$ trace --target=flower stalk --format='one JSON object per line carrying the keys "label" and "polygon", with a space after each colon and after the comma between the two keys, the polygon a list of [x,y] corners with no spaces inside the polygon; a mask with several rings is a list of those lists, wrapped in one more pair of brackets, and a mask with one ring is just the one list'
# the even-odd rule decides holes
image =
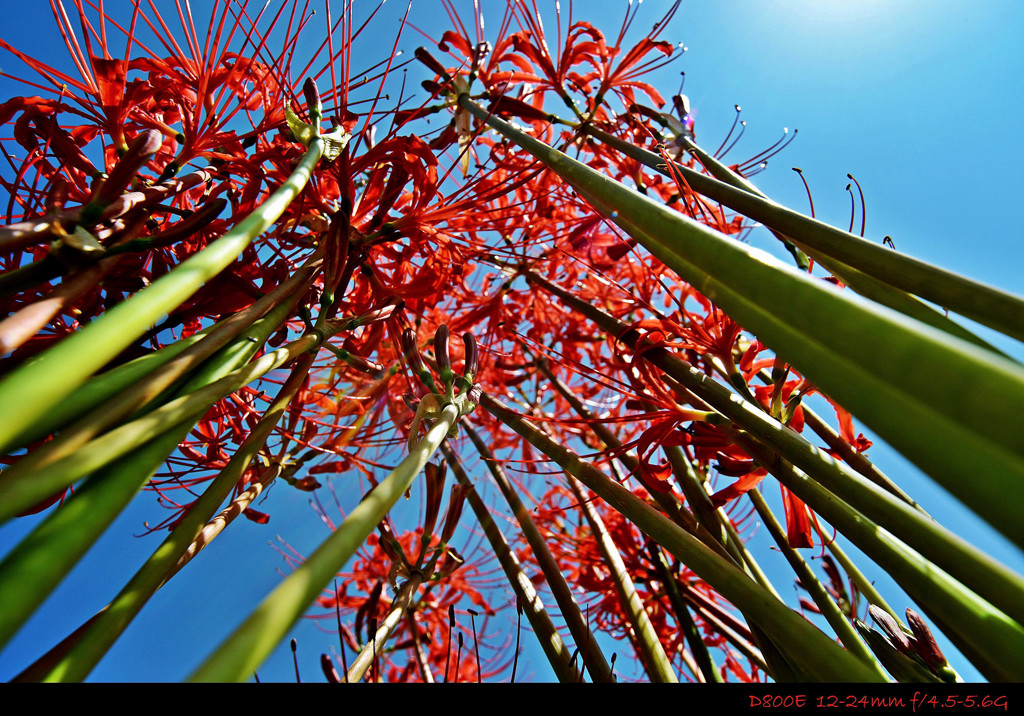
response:
{"label": "flower stalk", "polygon": [[[577,683],[580,679],[579,671],[571,664],[569,651],[554,625],[533,583],[523,569],[521,564],[494,520],[490,511],[469,478],[453,450],[446,444],[442,444],[441,449],[459,484],[465,486],[467,499],[505,574],[556,676],[561,683]],[[470,427],[464,426],[471,438],[475,434]]]}
{"label": "flower stalk", "polygon": [[521,435],[628,518],[642,531],[686,564],[761,627],[780,649],[785,649],[787,657],[817,678],[828,681],[878,681],[877,674],[858,659],[839,648],[827,637],[753,582],[747,575],[670,522],[663,516],[564,447],[556,444],[518,416],[485,394],[481,403],[485,409]]}
{"label": "flower stalk", "polygon": [[201,548],[206,546],[214,535],[207,534],[200,545],[196,542],[205,533],[205,525],[241,478],[251,461],[263,446],[308,374],[314,357],[307,353],[299,358],[289,378],[274,401],[234,456],[161,545],[107,606],[90,622],[87,629],[77,637],[73,645],[45,675],[39,675],[39,681],[81,681],[87,676],[153,594],[180,570]]}

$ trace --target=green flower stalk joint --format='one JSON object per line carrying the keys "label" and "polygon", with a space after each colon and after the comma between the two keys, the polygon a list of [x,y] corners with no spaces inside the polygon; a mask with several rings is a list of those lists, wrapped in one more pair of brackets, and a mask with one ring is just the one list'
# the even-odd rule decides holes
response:
{"label": "green flower stalk joint", "polygon": [[321,140],[324,145],[322,158],[327,162],[332,162],[339,156],[348,144],[350,137],[341,127],[337,127],[326,133],[322,132],[319,125],[323,117],[323,109],[316,83],[312,78],[307,78],[304,83],[303,90],[310,119],[309,123],[303,122],[291,108],[290,104],[285,103],[284,108],[287,126],[294,139],[308,148],[316,140]]}
{"label": "green flower stalk joint", "polygon": [[[449,330],[447,325],[440,325],[435,334],[434,341],[435,358],[443,390],[439,389],[430,372],[426,367],[415,341],[415,333],[411,328],[404,331],[401,337],[403,354],[415,374],[430,392],[419,398],[407,395],[405,399],[408,405],[416,410],[409,432],[408,443],[410,447],[418,440],[419,428],[424,421],[437,419],[448,405],[454,406],[460,418],[473,412],[480,400],[481,390],[472,384],[479,366],[478,350],[475,338],[471,333],[465,333],[462,338],[465,352],[464,370],[461,375],[453,373],[449,351]],[[456,422],[448,433],[450,437],[458,437],[458,426]]]}

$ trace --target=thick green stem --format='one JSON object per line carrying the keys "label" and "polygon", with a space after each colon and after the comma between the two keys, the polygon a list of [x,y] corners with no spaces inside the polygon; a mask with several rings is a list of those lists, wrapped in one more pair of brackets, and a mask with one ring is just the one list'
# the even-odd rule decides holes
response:
{"label": "thick green stem", "polygon": [[771,457],[747,439],[739,443],[782,483],[886,571],[932,618],[988,679],[1020,681],[1024,676],[1024,627],[897,538],[889,529],[872,521],[783,461]]}
{"label": "thick green stem", "polygon": [[[11,590],[19,596],[11,600],[11,609],[0,613],[0,647],[4,644],[109,526],[207,410],[208,404],[196,407],[188,414],[175,414],[173,422],[164,421],[160,429],[151,433],[151,441],[137,444],[136,450],[92,474],[79,492],[24,539],[0,564],[0,592]],[[248,360],[254,350],[266,340],[276,327],[265,320],[252,335],[256,343],[242,340],[243,350],[222,352],[205,368],[210,375],[230,371]]]}
{"label": "thick green stem", "polygon": [[365,645],[351,665],[347,673],[346,683],[359,683],[376,658],[381,652],[395,628],[406,614],[416,593],[423,581],[423,574],[418,572],[412,575],[409,580],[403,583],[391,604],[391,608],[385,618],[379,625],[371,640]]}
{"label": "thick green stem", "polygon": [[[198,333],[170,344],[159,350],[92,377],[33,424],[18,442],[17,448],[60,429],[60,437],[52,442],[69,440],[69,434],[75,434],[75,446],[81,445],[108,427],[117,423],[157,397],[253,325],[256,321],[284,303],[291,305],[299,299],[320,267],[322,261],[315,256],[287,280],[248,307]],[[25,459],[39,459],[34,456],[52,449],[48,442]]]}
{"label": "thick green stem", "polygon": [[4,608],[0,613],[0,648],[10,639],[121,512],[137,492],[164,462],[193,424],[191,419],[172,427],[158,438],[92,476],[65,504],[18,544],[0,564],[0,593],[4,594]]}
{"label": "thick green stem", "polygon": [[651,542],[648,546],[648,552],[674,612],[678,628],[683,632],[698,670],[695,675],[706,683],[722,683],[723,679],[717,668],[700,631],[680,593],[679,587],[660,546]]}
{"label": "thick green stem", "polygon": [[[870,482],[854,470],[834,459],[764,412],[761,407],[752,405],[662,347],[644,350],[644,358],[671,376],[717,411],[724,415],[829,491],[874,521],[886,525],[897,537],[948,572],[965,585],[1020,622],[1024,624],[1024,578],[947,530],[917,509]],[[593,321],[603,330],[634,350],[641,338],[638,332],[579,298],[533,273],[525,272],[527,280],[544,288]]]}
{"label": "thick green stem", "polygon": [[467,488],[466,497],[517,598],[517,603],[523,610],[556,676],[561,683],[578,683],[581,676],[570,660],[570,653],[554,625],[541,599],[528,575],[524,572],[517,557],[508,544],[481,497],[454,452],[447,444],[442,444],[441,449],[459,484]]}
{"label": "thick green stem", "polygon": [[600,496],[652,539],[663,546],[744,613],[748,620],[758,625],[794,664],[798,664],[807,676],[825,681],[878,681],[878,675],[860,660],[841,649],[828,637],[757,584],[730,562],[725,560],[617,483],[607,478],[604,474],[540,432],[519,416],[485,394],[481,405]]}
{"label": "thick green stem", "polygon": [[747,493],[763,523],[795,572],[802,586],[811,596],[819,610],[849,652],[855,654],[869,664],[875,667],[879,675],[885,678],[885,673],[838,606],[821,584],[812,570],[797,550],[790,545],[784,530],[761,495],[759,489],[756,487]]}
{"label": "thick green stem", "polygon": [[86,677],[155,592],[183,567],[181,560],[203,531],[204,527],[240,479],[253,458],[265,443],[307,375],[313,359],[312,353],[303,355],[275,400],[235,454],[167,538],[104,610],[95,619],[74,645],[40,680],[78,682]]}
{"label": "thick green stem", "polygon": [[[0,521],[7,519],[143,444],[165,431],[167,427],[188,418],[197,422],[212,404],[272,370],[288,363],[317,344],[322,338],[314,334],[308,334],[287,346],[267,354],[250,364],[230,372],[225,372],[230,366],[244,361],[262,341],[238,343],[241,351],[238,355],[227,355],[215,363],[219,370],[199,374],[182,390],[194,389],[137,419],[94,439],[67,456],[56,459],[52,462],[35,460],[14,466],[0,475],[0,496],[3,500],[0,510]],[[261,333],[268,334],[279,324],[271,319]]]}
{"label": "thick green stem", "polygon": [[[1024,439],[1015,424],[1024,400],[1024,367],[880,305],[870,303],[785,265],[768,254],[731,239],[632,190],[503,122],[462,96],[459,104],[539,159],[678,274],[845,407],[1006,536],[1024,547],[1024,523],[1016,518],[1022,508],[1017,487],[1024,479]],[[982,462],[988,470],[985,480],[967,480]],[[1019,304],[1024,327],[1024,301]]]}
{"label": "thick green stem", "polygon": [[590,500],[585,496],[570,476],[569,484],[593,533],[604,561],[604,565],[609,571],[622,607],[634,633],[639,654],[653,683],[678,683],[678,678],[645,609],[616,545]]}
{"label": "thick green stem", "polygon": [[509,505],[529,545],[578,648],[584,656],[584,663],[594,682],[604,683],[613,681],[611,669],[575,599],[558,563],[548,547],[545,539],[505,473],[481,437],[471,428],[466,429],[467,434],[479,452]]}
{"label": "thick green stem", "polygon": [[[1024,302],[1018,297],[902,254],[774,203],[749,186],[737,187],[675,163],[672,171],[677,171],[692,189],[778,232],[793,241],[821,262],[818,252],[829,258],[823,264],[854,289],[871,299],[964,340],[998,353],[997,349],[926,304],[913,297],[918,296],[1020,340],[1024,340]],[[669,176],[664,158],[594,128],[587,128],[587,132],[634,159]]]}

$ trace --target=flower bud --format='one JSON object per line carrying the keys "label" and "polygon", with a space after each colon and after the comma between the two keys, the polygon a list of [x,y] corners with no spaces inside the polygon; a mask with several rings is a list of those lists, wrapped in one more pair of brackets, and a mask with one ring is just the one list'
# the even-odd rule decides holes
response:
{"label": "flower bud", "polygon": [[947,660],[938,646],[932,633],[921,617],[909,607],[906,611],[907,622],[913,634],[913,647],[916,652],[931,669],[938,669],[947,666]]}
{"label": "flower bud", "polygon": [[158,130],[146,130],[138,135],[132,142],[128,149],[96,191],[94,199],[81,209],[80,223],[91,224],[99,221],[104,209],[113,201],[123,193],[137,173],[162,146],[163,136]]}
{"label": "flower bud", "polygon": [[335,669],[328,654],[321,654],[321,668],[326,678],[329,683],[341,683],[341,678]]}
{"label": "flower bud", "polygon": [[431,375],[424,365],[422,358],[416,345],[415,333],[410,327],[403,331],[401,338],[401,346],[403,354],[414,372],[417,376],[432,393],[440,393]]}
{"label": "flower bud", "polygon": [[872,604],[869,608],[869,612],[872,618],[881,629],[890,644],[899,652],[905,654],[909,654],[912,648],[910,640],[908,636],[903,630],[895,618],[879,606]]}
{"label": "flower bud", "polygon": [[441,537],[442,543],[447,543],[453,535],[461,515],[466,497],[467,487],[461,484],[455,484],[452,488],[444,525],[442,529]]}
{"label": "flower bud", "polygon": [[57,175],[51,183],[45,202],[46,212],[55,212],[63,209],[68,196],[68,183],[62,176]]}
{"label": "flower bud", "polygon": [[447,466],[443,463],[439,466],[429,462],[425,467],[426,495],[426,501],[423,534],[425,541],[433,533],[442,500]]}
{"label": "flower bud", "polygon": [[415,332],[410,328],[406,328],[401,335],[401,347],[405,358],[414,372],[418,373],[426,369],[425,368],[415,342]]}
{"label": "flower bud", "polygon": [[467,379],[472,383],[479,368],[478,348],[475,338],[472,334],[467,332],[463,336],[463,340],[465,348],[465,354],[464,373]]}
{"label": "flower bud", "polygon": [[322,118],[322,105],[318,89],[315,80],[311,77],[307,77],[303,85],[303,91],[310,117],[315,124]]}
{"label": "flower bud", "polygon": [[446,69],[437,59],[433,57],[427,49],[423,47],[419,47],[414,51],[414,56],[436,74],[447,81],[451,78]]}
{"label": "flower bud", "polygon": [[441,84],[431,80],[425,80],[421,82],[421,86],[434,97],[435,97],[441,93],[443,88]]}
{"label": "flower bud", "polygon": [[438,328],[435,334],[434,341],[434,352],[440,378],[445,387],[446,391],[451,392],[454,379],[454,374],[452,370],[449,348],[449,330],[446,324],[442,324]]}
{"label": "flower bud", "polygon": [[515,98],[502,95],[496,95],[489,108],[492,113],[502,117],[514,117],[530,121],[551,121],[551,114],[526,102]]}

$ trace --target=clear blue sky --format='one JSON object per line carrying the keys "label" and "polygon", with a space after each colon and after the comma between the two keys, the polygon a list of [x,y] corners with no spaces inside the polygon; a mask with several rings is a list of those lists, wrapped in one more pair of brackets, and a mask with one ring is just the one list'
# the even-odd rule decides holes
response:
{"label": "clear blue sky", "polygon": [[[1008,0],[858,0],[705,0],[685,2],[666,38],[688,45],[687,55],[657,82],[666,96],[675,92],[684,69],[700,144],[714,150],[729,130],[738,103],[748,124],[746,135],[726,159],[743,161],[778,140],[784,127],[799,128],[798,139],[753,180],[770,196],[799,210],[807,209],[804,187],[790,167],[800,166],[812,189],[818,217],[845,227],[850,216],[847,172],[854,174],[865,190],[868,238],[892,237],[899,250],[1024,295],[1024,232],[1012,214],[1024,189],[1024,145],[1017,125],[1024,112],[1022,87],[1024,3]],[[161,590],[94,673],[93,680],[182,680],[278,580],[283,561],[266,543],[279,534],[302,551],[311,549],[324,537],[324,529],[307,505],[305,493],[280,488],[271,492],[269,526],[239,521],[181,575]],[[149,493],[118,523],[0,656],[0,679],[6,679],[105,604],[157,544],[158,537],[132,539],[144,520],[161,519]],[[947,503],[942,492],[878,441],[869,454],[930,511],[958,533],[968,536],[1019,571],[1024,571],[1024,558],[974,517]],[[54,57],[65,51],[44,3],[20,3],[7,6],[1,37],[30,54]],[[308,622],[297,629],[304,680],[321,680],[317,659],[336,639]],[[617,31],[626,2],[576,2],[580,15],[612,35]],[[414,0],[412,18],[436,39],[443,18],[434,0]],[[285,645],[259,672],[264,680],[292,680],[291,655]],[[395,34],[394,14],[405,8],[396,3],[378,21],[380,43],[389,47]],[[668,0],[646,0],[637,26],[646,27],[660,17]],[[0,527],[0,550],[9,549],[33,521]],[[549,678],[541,657],[532,657],[524,666],[540,679]],[[24,91],[0,77],[0,99]],[[401,46],[408,53],[425,41],[411,33]],[[4,53],[0,66],[5,71],[22,72]],[[999,345],[1021,359],[1021,347],[1002,341]],[[754,234],[752,242],[767,249],[771,240]],[[779,588],[786,589],[793,579],[781,571]]]}

